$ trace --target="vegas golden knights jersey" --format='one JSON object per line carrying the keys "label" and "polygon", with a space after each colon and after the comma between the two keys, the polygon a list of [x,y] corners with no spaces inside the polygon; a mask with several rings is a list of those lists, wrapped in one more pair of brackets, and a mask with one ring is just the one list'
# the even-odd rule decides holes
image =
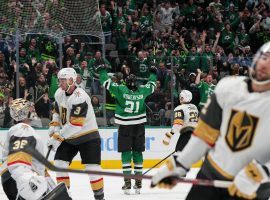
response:
{"label": "vegas golden knights jersey", "polygon": [[246,165],[254,159],[263,164],[270,160],[270,125],[269,121],[270,115],[270,108],[269,104],[270,100],[270,91],[262,92],[263,93],[252,92],[251,87],[251,81],[246,77],[229,77],[221,80],[217,86],[214,93],[208,101],[206,105],[201,111],[200,120],[197,127],[194,132],[194,135],[202,139],[212,147],[207,155],[206,160],[221,176],[227,179],[231,179]]}
{"label": "vegas golden knights jersey", "polygon": [[[13,174],[13,170],[18,167],[23,166],[32,170],[36,172],[40,175],[45,175],[45,166],[39,162],[34,158],[30,155],[22,151],[23,148],[34,148],[42,154],[44,154],[43,144],[41,139],[39,137],[35,132],[33,128],[27,124],[23,123],[19,123],[10,128],[7,135],[4,146],[3,153],[3,157],[4,163],[3,163],[1,175],[2,175],[2,180],[6,180],[10,178],[10,174],[11,174],[16,181],[16,177],[21,175],[24,173],[23,168],[20,171],[20,173]],[[7,173],[6,174],[7,170],[11,173]]]}
{"label": "vegas golden knights jersey", "polygon": [[183,104],[178,106],[174,109],[174,118],[173,125],[180,125],[184,126],[181,128],[188,127],[196,127],[196,126],[198,122],[198,111],[197,107],[193,104],[189,104],[191,103],[187,104]]}
{"label": "vegas golden knights jersey", "polygon": [[94,139],[99,138],[98,128],[95,116],[90,97],[88,95],[84,90],[80,88],[76,88],[71,95],[67,95],[65,91],[60,88],[55,92],[55,104],[54,113],[59,114],[58,118],[62,127],[61,136],[65,138],[65,141],[73,144],[77,144],[85,142]]}

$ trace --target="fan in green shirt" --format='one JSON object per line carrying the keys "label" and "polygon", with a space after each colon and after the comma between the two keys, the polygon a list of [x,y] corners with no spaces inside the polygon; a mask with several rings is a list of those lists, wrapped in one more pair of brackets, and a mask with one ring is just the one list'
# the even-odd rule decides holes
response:
{"label": "fan in green shirt", "polygon": [[197,71],[198,73],[195,82],[196,85],[197,83],[197,88],[199,89],[200,95],[200,102],[198,107],[200,111],[205,104],[208,98],[214,93],[215,86],[216,85],[212,84],[213,78],[211,74],[207,74],[205,80],[201,80],[201,76],[202,72],[199,68]]}

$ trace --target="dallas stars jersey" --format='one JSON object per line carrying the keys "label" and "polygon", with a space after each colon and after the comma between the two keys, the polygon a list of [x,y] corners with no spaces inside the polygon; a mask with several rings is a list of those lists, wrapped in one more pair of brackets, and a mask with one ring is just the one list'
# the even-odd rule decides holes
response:
{"label": "dallas stars jersey", "polygon": [[270,136],[268,131],[270,127],[269,119],[270,115],[270,107],[268,106],[270,101],[270,91],[259,93],[255,92],[251,92],[251,81],[245,77],[230,77],[228,78],[223,78],[217,86],[214,93],[201,111],[200,120],[197,127],[194,132],[194,135],[200,138],[213,147],[209,152],[206,161],[223,177],[230,180],[245,166],[254,159],[263,164],[270,160]]}
{"label": "dallas stars jersey", "polygon": [[1,173],[2,177],[2,181],[5,181],[9,179],[11,174],[15,181],[17,177],[22,175],[25,173],[24,168],[21,168],[19,172],[16,169],[21,166],[23,166],[36,172],[40,175],[45,175],[45,166],[39,162],[34,158],[30,155],[26,153],[21,151],[24,148],[34,148],[42,154],[44,154],[43,144],[41,140],[33,128],[27,124],[23,123],[19,123],[9,129],[4,145],[3,153],[3,157],[4,163],[2,169],[3,169]]}
{"label": "dallas stars jersey", "polygon": [[98,128],[90,97],[87,94],[84,90],[80,88],[76,88],[72,94],[68,96],[65,91],[60,88],[55,92],[55,98],[56,106],[55,104],[54,114],[59,115],[58,120],[62,127],[61,136],[65,138],[65,141],[73,144],[77,144],[88,141],[94,139],[99,138]]}
{"label": "dallas stars jersey", "polygon": [[179,125],[183,126],[182,129],[186,127],[196,127],[198,122],[198,111],[197,107],[193,104],[184,104],[177,106],[174,110],[174,118],[173,125]]}
{"label": "dallas stars jersey", "polygon": [[127,86],[123,85],[119,85],[113,82],[108,76],[106,70],[100,70],[100,80],[103,86],[108,90],[115,96],[116,102],[115,119],[115,123],[122,125],[129,125],[145,123],[146,121],[146,112],[145,101],[146,97],[153,93],[155,89],[156,85],[155,83],[156,79],[156,75],[151,73],[148,83],[145,85],[140,85],[136,91],[129,90]]}

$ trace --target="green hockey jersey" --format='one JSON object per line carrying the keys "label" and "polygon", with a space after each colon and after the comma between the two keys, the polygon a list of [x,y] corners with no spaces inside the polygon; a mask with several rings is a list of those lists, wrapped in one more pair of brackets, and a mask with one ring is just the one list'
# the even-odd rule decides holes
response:
{"label": "green hockey jersey", "polygon": [[145,101],[146,97],[153,93],[156,87],[156,75],[151,73],[148,82],[144,85],[140,85],[136,91],[129,90],[127,86],[123,85],[119,85],[116,83],[112,82],[107,73],[103,68],[100,72],[100,80],[102,85],[114,95],[116,100],[115,121],[116,124],[125,125],[141,124],[146,122],[146,110]]}

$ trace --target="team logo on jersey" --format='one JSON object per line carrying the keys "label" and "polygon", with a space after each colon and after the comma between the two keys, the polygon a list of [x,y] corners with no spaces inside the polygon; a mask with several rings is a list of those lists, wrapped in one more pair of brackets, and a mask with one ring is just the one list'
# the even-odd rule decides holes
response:
{"label": "team logo on jersey", "polygon": [[255,133],[256,128],[258,123],[258,117],[248,114],[248,113],[235,110],[232,110],[228,125],[226,136],[226,142],[232,151],[240,151],[247,148],[251,146]]}

